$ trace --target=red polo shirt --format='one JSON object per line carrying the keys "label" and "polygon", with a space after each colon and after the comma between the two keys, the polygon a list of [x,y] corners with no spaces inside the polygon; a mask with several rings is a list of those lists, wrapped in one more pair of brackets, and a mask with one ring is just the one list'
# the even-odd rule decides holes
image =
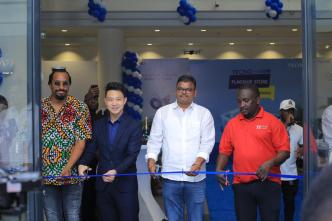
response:
{"label": "red polo shirt", "polygon": [[[248,120],[241,114],[239,114],[228,122],[221,137],[219,148],[219,152],[229,156],[233,153],[233,172],[256,172],[259,167],[265,162],[275,157],[276,157],[278,151],[290,151],[289,138],[285,126],[273,115],[267,112],[261,107],[259,113],[252,119]],[[234,183],[246,183],[258,179],[258,176],[234,176]],[[280,166],[275,166],[269,171],[272,173],[280,174]],[[272,177],[268,177],[269,180],[276,182],[281,183],[280,178]]]}

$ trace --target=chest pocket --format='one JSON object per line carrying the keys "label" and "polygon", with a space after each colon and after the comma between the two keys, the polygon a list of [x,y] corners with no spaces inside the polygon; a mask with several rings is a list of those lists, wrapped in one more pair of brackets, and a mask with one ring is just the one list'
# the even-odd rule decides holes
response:
{"label": "chest pocket", "polygon": [[190,122],[189,125],[189,137],[196,137],[200,135],[200,132],[201,126],[200,122],[196,121],[192,121],[194,122]]}

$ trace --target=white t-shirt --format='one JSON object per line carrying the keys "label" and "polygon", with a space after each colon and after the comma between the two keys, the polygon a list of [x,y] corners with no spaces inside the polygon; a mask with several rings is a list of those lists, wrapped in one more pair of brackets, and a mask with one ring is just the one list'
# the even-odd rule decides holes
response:
{"label": "white t-shirt", "polygon": [[[293,125],[287,127],[287,129],[290,139],[290,156],[280,167],[281,172],[282,174],[291,175],[298,175],[296,163],[296,151],[298,147],[298,145],[303,145],[303,128],[297,124],[293,124]],[[286,178],[282,177],[281,180],[295,180],[295,178]]]}

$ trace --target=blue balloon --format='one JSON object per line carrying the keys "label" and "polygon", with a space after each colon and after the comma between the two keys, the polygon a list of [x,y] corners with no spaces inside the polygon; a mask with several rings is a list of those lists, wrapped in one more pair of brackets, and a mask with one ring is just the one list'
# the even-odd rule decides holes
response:
{"label": "blue balloon", "polygon": [[270,6],[271,4],[271,0],[266,0],[265,3],[266,6]]}
{"label": "blue balloon", "polygon": [[278,4],[279,8],[283,8],[283,3],[282,2],[278,2]]}
{"label": "blue balloon", "polygon": [[179,5],[182,7],[184,7],[188,4],[186,0],[180,0]]}
{"label": "blue balloon", "polygon": [[278,14],[281,14],[282,13],[282,9],[281,8],[277,8],[276,10]]}
{"label": "blue balloon", "polygon": [[270,7],[272,8],[270,9],[277,10],[278,6],[278,4],[274,2],[270,4],[272,5]]}
{"label": "blue balloon", "polygon": [[1,71],[0,73],[0,85],[1,85],[3,81],[3,76]]}

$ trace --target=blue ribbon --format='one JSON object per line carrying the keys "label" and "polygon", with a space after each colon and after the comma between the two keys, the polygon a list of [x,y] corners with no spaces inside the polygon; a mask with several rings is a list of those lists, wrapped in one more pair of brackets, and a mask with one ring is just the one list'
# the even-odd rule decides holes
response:
{"label": "blue ribbon", "polygon": [[[74,176],[43,176],[43,179],[63,179],[74,178],[78,179],[87,178],[91,178],[111,176],[121,177],[122,176],[138,176],[153,175],[157,176],[167,174],[184,174],[190,171],[171,171],[169,172],[158,172],[152,173],[148,172],[130,173],[121,173],[112,175],[98,174],[94,175]],[[256,175],[256,173],[252,172],[234,172],[222,171],[218,172],[206,171],[196,171],[195,174],[217,175],[220,174],[224,175],[241,176],[249,176]],[[303,176],[292,175],[280,174],[269,173],[268,176],[271,177],[288,178],[299,179],[303,179]]]}

